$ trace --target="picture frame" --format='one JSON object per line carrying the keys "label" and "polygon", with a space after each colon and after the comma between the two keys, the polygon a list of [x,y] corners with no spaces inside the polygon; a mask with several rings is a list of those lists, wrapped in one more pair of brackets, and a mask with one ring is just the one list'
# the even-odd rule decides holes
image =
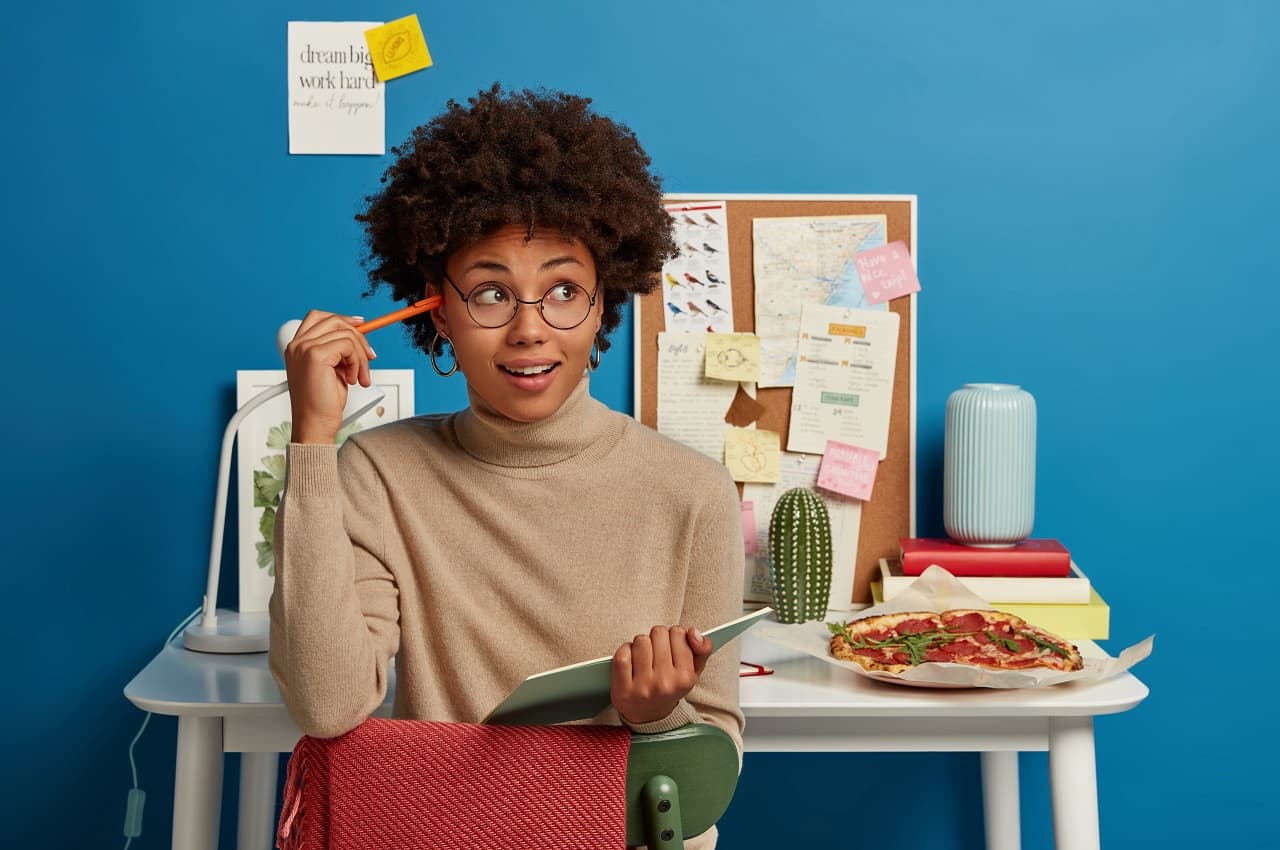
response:
{"label": "picture frame", "polygon": [[[285,450],[291,434],[291,410],[289,393],[271,399],[245,418],[238,431],[236,488],[238,510],[239,610],[243,612],[266,612],[274,584],[273,527],[285,479]],[[414,369],[375,369],[370,372],[373,383],[386,394],[381,401],[338,434],[339,445],[352,433],[414,415]],[[285,370],[237,370],[236,375],[236,403],[239,408],[260,392],[286,380]]]}

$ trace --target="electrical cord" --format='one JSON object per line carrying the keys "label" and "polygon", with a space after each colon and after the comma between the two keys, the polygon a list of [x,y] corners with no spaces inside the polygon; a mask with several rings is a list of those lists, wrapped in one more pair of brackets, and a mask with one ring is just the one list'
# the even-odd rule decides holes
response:
{"label": "electrical cord", "polygon": [[[143,810],[145,799],[145,792],[139,788],[134,750],[136,745],[148,726],[152,713],[147,712],[139,729],[129,745],[128,754],[132,776],[132,786],[128,793],[123,833],[125,839],[124,850],[128,850],[133,839],[141,835]],[[177,625],[164,641],[166,648],[176,635],[201,613],[202,608],[196,608]]]}

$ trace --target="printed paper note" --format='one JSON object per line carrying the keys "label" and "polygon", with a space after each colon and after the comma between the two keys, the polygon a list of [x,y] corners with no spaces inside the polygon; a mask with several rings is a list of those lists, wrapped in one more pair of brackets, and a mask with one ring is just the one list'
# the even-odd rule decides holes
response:
{"label": "printed paper note", "polygon": [[705,349],[708,333],[678,333],[660,332],[658,336],[658,394],[657,431],[704,454],[718,463],[724,463],[724,417],[740,385],[707,379],[704,373]]}
{"label": "printed paper note", "polygon": [[897,313],[806,305],[803,311],[787,447],[791,451],[822,453],[829,439],[877,450],[882,458],[886,455],[900,317]]}
{"label": "printed paper note", "polygon": [[[815,488],[822,456],[784,452],[781,456],[779,481],[773,484],[748,483],[743,485],[743,499],[752,501],[757,527],[757,554],[748,558],[744,590],[744,600],[772,602],[772,594],[768,570],[768,524],[778,497],[787,490],[796,487]],[[832,529],[833,561],[832,589],[828,607],[835,610],[850,610],[859,539],[862,502],[843,498],[827,498],[819,491],[828,510]]]}
{"label": "printed paper note", "polygon": [[706,376],[712,379],[755,383],[759,377],[760,350],[758,337],[750,333],[713,333],[707,335],[707,344],[705,362]]}
{"label": "printed paper note", "polygon": [[795,380],[797,340],[802,308],[807,303],[849,308],[888,309],[868,304],[854,261],[855,253],[885,244],[886,219],[885,215],[864,215],[797,218],[758,218],[753,220],[753,249],[756,333],[761,339],[761,387],[792,386]]}
{"label": "printed paper note", "polygon": [[869,304],[880,304],[921,290],[912,259],[904,242],[896,241],[888,245],[863,251],[855,255],[854,262]]}
{"label": "printed paper note", "polygon": [[423,33],[416,14],[412,14],[364,32],[377,78],[384,82],[430,66],[432,61]]}
{"label": "printed paper note", "polygon": [[710,331],[730,333],[734,330],[725,202],[721,201],[701,201],[665,206],[674,223],[674,235],[680,254],[664,266],[662,273],[665,329],[674,332]]}
{"label": "printed paper note", "polygon": [[289,122],[289,153],[294,154],[384,154],[385,150],[385,110],[383,83],[376,79],[364,32],[380,22],[292,22],[287,26]]}
{"label": "printed paper note", "polygon": [[780,445],[778,432],[764,430],[728,428],[724,438],[724,461],[735,481],[768,483],[777,481],[780,473]]}
{"label": "printed paper note", "polygon": [[879,452],[828,439],[819,472],[817,486],[829,491],[865,501],[871,498],[880,458]]}

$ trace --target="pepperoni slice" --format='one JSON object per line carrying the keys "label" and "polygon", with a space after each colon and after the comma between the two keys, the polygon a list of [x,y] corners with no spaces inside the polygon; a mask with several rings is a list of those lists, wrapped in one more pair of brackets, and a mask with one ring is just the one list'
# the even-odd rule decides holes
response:
{"label": "pepperoni slice", "polygon": [[931,662],[953,662],[956,656],[945,648],[937,648],[926,651],[925,660]]}
{"label": "pepperoni slice", "polygon": [[958,617],[948,618],[943,618],[944,627],[949,631],[957,632],[960,631],[979,631],[985,628],[987,624],[985,619],[981,614],[975,613],[969,613]]}
{"label": "pepperoni slice", "polygon": [[902,664],[910,664],[910,656],[904,652],[894,652],[892,658],[893,663]]}
{"label": "pepperoni slice", "polygon": [[954,643],[947,647],[952,656],[959,657],[968,657],[982,652],[981,647],[969,640],[963,640]]}
{"label": "pepperoni slice", "polygon": [[916,634],[936,628],[936,623],[919,619],[909,619],[897,625],[896,630],[900,635],[911,634]]}

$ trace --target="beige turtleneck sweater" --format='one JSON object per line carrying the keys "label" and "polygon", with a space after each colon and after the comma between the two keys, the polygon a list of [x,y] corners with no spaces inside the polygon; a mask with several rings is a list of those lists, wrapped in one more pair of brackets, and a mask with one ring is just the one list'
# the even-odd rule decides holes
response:
{"label": "beige turtleneck sweater", "polygon": [[[342,734],[365,720],[386,698],[388,659],[396,657],[395,717],[476,723],[531,673],[612,654],[620,644],[660,623],[708,629],[740,615],[743,548],[737,491],[725,468],[592,399],[586,376],[557,413],[541,422],[519,423],[500,415],[472,392],[470,407],[452,415],[415,417],[352,435],[342,448],[297,443],[289,445],[287,483],[275,526],[276,577],[271,603],[270,667],[292,715],[306,734],[324,738]],[[632,728],[653,733],[700,720],[720,726],[741,746],[742,715],[738,706],[737,641],[713,654],[695,688],[668,718]],[[617,712],[609,708],[595,722],[619,724]]]}

